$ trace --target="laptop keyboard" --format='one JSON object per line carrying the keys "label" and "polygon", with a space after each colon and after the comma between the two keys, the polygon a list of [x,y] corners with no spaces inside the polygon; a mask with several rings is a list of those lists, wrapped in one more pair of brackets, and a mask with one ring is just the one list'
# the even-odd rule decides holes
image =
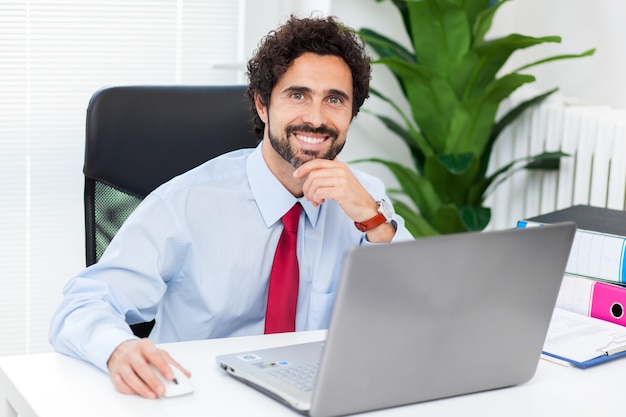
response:
{"label": "laptop keyboard", "polygon": [[313,390],[315,379],[318,369],[318,364],[312,364],[306,365],[291,366],[273,369],[269,372],[274,376],[302,391],[308,392]]}

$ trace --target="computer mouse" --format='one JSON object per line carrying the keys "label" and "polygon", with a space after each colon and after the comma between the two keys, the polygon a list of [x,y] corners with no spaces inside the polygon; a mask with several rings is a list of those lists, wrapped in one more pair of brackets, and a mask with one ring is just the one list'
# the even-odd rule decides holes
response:
{"label": "computer mouse", "polygon": [[170,367],[174,375],[174,379],[170,381],[165,379],[161,373],[155,367],[151,365],[154,371],[157,376],[161,381],[165,387],[165,392],[161,397],[175,397],[184,395],[192,393],[195,390],[189,378],[180,370],[177,367],[173,366]]}

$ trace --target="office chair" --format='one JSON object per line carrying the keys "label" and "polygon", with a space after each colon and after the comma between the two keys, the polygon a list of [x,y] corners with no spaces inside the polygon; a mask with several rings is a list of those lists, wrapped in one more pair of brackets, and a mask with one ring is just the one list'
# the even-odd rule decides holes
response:
{"label": "office chair", "polygon": [[[244,94],[246,86],[130,86],[106,88],[98,91],[92,96],[87,109],[85,157],[84,164],[85,187],[84,193],[86,253],[87,267],[97,262],[112,239],[128,216],[149,193],[164,182],[216,156],[232,150],[257,146],[258,140],[253,133],[252,117]],[[146,337],[152,329],[153,322],[130,325],[136,335]]]}

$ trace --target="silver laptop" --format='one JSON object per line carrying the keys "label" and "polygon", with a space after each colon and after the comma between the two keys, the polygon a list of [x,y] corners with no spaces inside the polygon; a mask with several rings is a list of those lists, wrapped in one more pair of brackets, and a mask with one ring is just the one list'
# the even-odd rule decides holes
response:
{"label": "silver laptop", "polygon": [[544,227],[440,236],[399,243],[357,247],[347,253],[326,341],[222,355],[217,357],[217,363],[230,374],[305,414],[316,417],[344,415],[511,386],[531,380],[536,370],[575,232],[575,223],[562,223]]}

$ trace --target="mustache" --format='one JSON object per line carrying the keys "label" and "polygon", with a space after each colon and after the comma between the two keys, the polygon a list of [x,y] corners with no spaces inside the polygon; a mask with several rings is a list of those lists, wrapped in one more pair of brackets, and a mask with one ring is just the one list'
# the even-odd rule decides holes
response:
{"label": "mustache", "polygon": [[338,131],[329,127],[325,125],[321,126],[315,128],[308,125],[291,125],[286,127],[285,131],[288,137],[295,131],[306,133],[321,134],[329,136],[336,138],[338,137]]}

